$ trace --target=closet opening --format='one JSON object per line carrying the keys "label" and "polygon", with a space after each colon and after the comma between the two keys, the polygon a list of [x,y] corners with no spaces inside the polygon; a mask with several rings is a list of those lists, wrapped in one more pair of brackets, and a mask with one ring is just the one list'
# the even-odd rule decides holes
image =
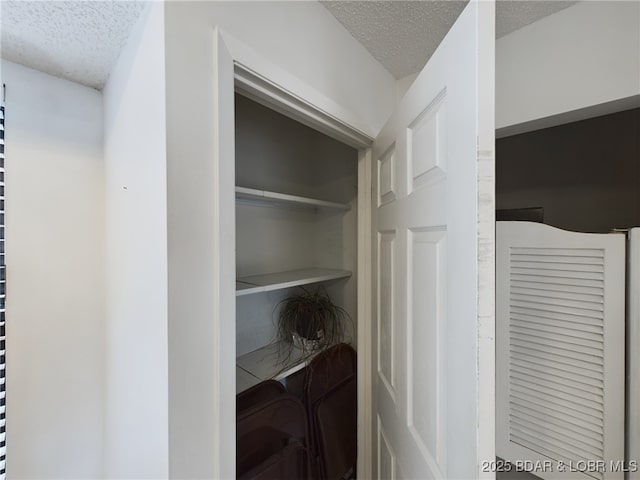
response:
{"label": "closet opening", "polygon": [[300,478],[309,476],[345,478],[355,476],[357,451],[357,401],[356,364],[358,305],[358,192],[360,151],[236,92],[235,97],[235,150],[236,314],[235,318],[237,419],[236,426],[236,478],[255,478],[265,474]]}

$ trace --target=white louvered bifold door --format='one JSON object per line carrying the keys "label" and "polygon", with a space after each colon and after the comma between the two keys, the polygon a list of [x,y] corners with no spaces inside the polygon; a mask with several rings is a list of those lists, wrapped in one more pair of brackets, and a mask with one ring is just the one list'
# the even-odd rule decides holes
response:
{"label": "white louvered bifold door", "polygon": [[622,479],[624,454],[625,238],[624,234],[589,234],[564,231],[546,225],[526,222],[498,222],[496,234],[497,293],[496,318],[496,451],[498,456],[513,463],[531,461],[524,465],[540,478]]}

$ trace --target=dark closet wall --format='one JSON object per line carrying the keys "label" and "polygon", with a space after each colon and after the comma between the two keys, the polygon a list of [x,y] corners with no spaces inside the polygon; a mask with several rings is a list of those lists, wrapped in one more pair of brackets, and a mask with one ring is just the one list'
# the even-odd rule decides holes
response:
{"label": "dark closet wall", "polygon": [[500,139],[496,143],[496,197],[498,209],[544,207],[544,223],[568,230],[591,232],[607,232],[614,228],[625,228],[640,225],[640,108]]}

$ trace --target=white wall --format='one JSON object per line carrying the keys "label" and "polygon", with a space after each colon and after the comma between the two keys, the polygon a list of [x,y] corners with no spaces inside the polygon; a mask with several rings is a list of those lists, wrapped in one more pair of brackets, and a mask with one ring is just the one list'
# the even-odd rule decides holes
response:
{"label": "white wall", "polygon": [[107,318],[106,341],[107,356],[106,462],[106,473],[109,478],[166,478],[168,473],[167,270],[165,94],[164,83],[164,9],[162,3],[152,3],[150,8],[143,13],[110,75],[104,91],[107,260]]}
{"label": "white wall", "polygon": [[[498,129],[614,101],[611,111],[599,110],[598,114],[610,113],[616,109],[617,101],[640,95],[640,1],[582,1],[577,4],[502,37],[496,41],[496,128]],[[540,128],[589,117],[588,112],[580,112],[582,116],[534,126]],[[633,107],[635,103],[625,103],[627,109]],[[513,129],[511,134],[520,132]]]}
{"label": "white wall", "polygon": [[[219,287],[212,269],[216,261],[216,240],[221,235],[233,239],[233,233],[216,230],[214,221],[216,196],[213,192],[216,120],[213,114],[214,82],[214,27],[218,26],[272,63],[361,119],[366,132],[375,135],[386,120],[396,101],[396,86],[393,78],[318,2],[166,2],[165,7],[168,195],[170,414],[170,475],[174,477],[197,477],[215,474],[220,464],[225,475],[233,471],[233,458],[218,459],[212,454],[217,448],[216,432],[222,430],[216,416],[216,399],[220,391],[224,392],[223,406],[232,417],[232,385],[217,385],[215,355],[232,347],[214,344],[215,328],[212,323],[216,310],[215,293]],[[232,419],[223,419],[225,426],[232,425]],[[232,445],[225,447],[225,451],[234,452]]]}
{"label": "white wall", "polygon": [[[319,2],[299,1],[240,2],[228,1],[206,2],[192,1],[175,1],[167,4],[167,19],[171,22],[172,34],[166,38],[170,42],[187,47],[203,48],[206,35],[216,26],[229,33],[270,61],[354,113],[366,123],[365,132],[375,136],[386,121],[396,103],[396,82],[392,75],[367,52]],[[204,55],[203,50],[183,51],[186,62]],[[200,62],[200,69],[207,66]],[[197,79],[192,79],[194,87]],[[179,95],[185,92],[175,92]]]}
{"label": "white wall", "polygon": [[102,147],[103,112],[101,92],[2,60],[2,80],[7,85],[6,108],[6,222],[8,289],[7,315],[7,478],[96,478],[102,474],[104,390],[104,204]]}
{"label": "white wall", "polygon": [[397,101],[399,102],[418,76],[419,72],[412,74],[408,75],[400,79],[396,80],[396,91]]}

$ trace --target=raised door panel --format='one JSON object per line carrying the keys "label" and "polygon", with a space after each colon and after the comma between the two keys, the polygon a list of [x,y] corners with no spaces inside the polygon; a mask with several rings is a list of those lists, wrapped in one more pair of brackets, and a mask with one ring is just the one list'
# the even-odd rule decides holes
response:
{"label": "raised door panel", "polygon": [[379,232],[378,252],[379,256],[378,287],[378,305],[376,322],[377,326],[377,374],[379,379],[385,386],[394,404],[396,399],[396,361],[397,351],[394,345],[397,339],[395,307],[396,279],[395,262],[396,236],[395,231]]}
{"label": "raised door panel", "polygon": [[408,255],[407,282],[408,290],[407,341],[407,423],[409,430],[421,453],[425,458],[432,457],[440,472],[444,471],[445,458],[446,378],[446,233],[443,228],[426,230],[410,229],[408,237]]}

